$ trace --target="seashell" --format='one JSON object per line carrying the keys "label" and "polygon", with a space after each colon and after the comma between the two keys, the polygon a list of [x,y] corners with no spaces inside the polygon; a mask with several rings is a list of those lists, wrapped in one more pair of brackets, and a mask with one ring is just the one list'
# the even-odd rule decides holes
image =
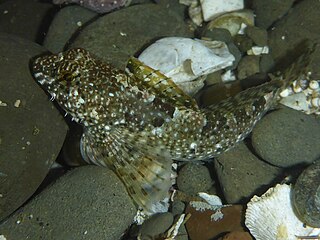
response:
{"label": "seashell", "polygon": [[247,9],[238,11],[235,12],[227,13],[223,15],[218,17],[210,22],[207,26],[207,30],[209,30],[215,28],[222,28],[226,29],[230,32],[232,36],[234,36],[243,28],[243,24],[245,26],[254,26],[254,15],[252,11]]}
{"label": "seashell", "polygon": [[204,84],[205,76],[210,73],[220,70],[232,65],[235,58],[229,51],[225,43],[218,41],[214,41],[194,40],[189,38],[175,37],[169,37],[158,40],[147,48],[140,54],[139,59],[140,61],[154,69],[158,70],[168,77],[171,77],[178,86],[187,93],[191,95],[195,94]]}
{"label": "seashell", "polygon": [[297,215],[302,222],[309,226],[320,228],[320,159],[318,161],[311,165],[303,171],[297,180],[295,185],[294,185],[292,198],[294,210]]}
{"label": "seashell", "polygon": [[263,54],[268,54],[269,52],[269,47],[267,46],[259,47],[261,46],[253,46],[252,48],[247,51],[248,56],[249,55],[253,55],[257,56]]}
{"label": "seashell", "polygon": [[285,184],[277,184],[274,188],[270,188],[267,192],[260,197],[254,196],[247,205],[247,209],[245,215],[245,224],[255,238],[257,240],[298,240],[297,236],[312,236],[320,233],[320,229],[307,226],[304,226],[304,223],[297,218],[293,210],[290,197],[292,186]]}
{"label": "seashell", "polygon": [[210,0],[200,0],[202,11],[204,21],[209,21],[217,17],[218,16],[228,12],[239,10],[244,8],[244,1],[242,0],[214,0],[216,1]]}

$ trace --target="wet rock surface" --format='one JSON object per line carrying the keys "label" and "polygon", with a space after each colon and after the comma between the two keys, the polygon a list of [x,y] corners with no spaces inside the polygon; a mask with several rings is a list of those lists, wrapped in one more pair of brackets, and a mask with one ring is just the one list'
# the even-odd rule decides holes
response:
{"label": "wet rock surface", "polygon": [[92,19],[98,15],[94,12],[79,6],[69,6],[60,10],[55,16],[50,26],[45,38],[43,45],[49,50],[54,53],[58,52],[63,51],[65,46],[73,35],[84,26]]}
{"label": "wet rock surface", "polygon": [[142,50],[145,46],[149,45],[156,40],[163,37],[174,36],[186,36],[191,37],[192,35],[187,25],[178,14],[169,10],[161,5],[151,4],[143,4],[129,7],[109,14],[101,17],[85,28],[81,32],[70,47],[83,47],[102,59],[123,70],[129,57]]}
{"label": "wet rock surface", "polygon": [[320,151],[316,144],[320,142],[320,121],[313,116],[309,116],[298,111],[287,108],[285,108],[270,113],[263,118],[256,126],[253,130],[252,135],[252,144],[257,154],[266,161],[276,166],[285,167],[289,167],[300,164],[307,164],[312,162],[319,158],[320,154]]}
{"label": "wet rock surface", "polygon": [[[0,88],[5,94],[1,95],[0,104],[7,103],[6,107],[0,106],[1,115],[9,117],[0,121],[5,128],[0,130],[0,215],[7,216],[24,203],[41,183],[37,196],[0,226],[0,240],[3,233],[16,239],[24,239],[27,232],[36,240],[41,236],[47,239],[126,239],[127,234],[121,236],[131,224],[135,210],[125,190],[116,188],[122,193],[114,195],[114,188],[103,188],[113,182],[105,174],[115,175],[107,169],[88,167],[81,167],[61,178],[56,184],[48,188],[48,183],[62,174],[71,166],[83,165],[79,150],[80,130],[71,128],[71,132],[57,161],[63,165],[48,171],[50,166],[57,156],[67,129],[63,119],[31,77],[26,60],[46,50],[35,46],[24,45],[14,37],[1,37],[0,52],[8,51],[1,55],[0,74]],[[247,86],[257,85],[266,80],[267,73],[286,66],[298,55],[305,50],[303,42],[308,39],[314,40],[319,39],[319,1],[314,0],[294,1],[268,1],[252,0],[256,16],[256,27],[249,27],[243,34],[239,34],[232,38],[227,30],[217,29],[193,31],[195,27],[187,18],[186,6],[171,0],[150,1],[142,0],[132,1],[132,6],[99,16],[79,6],[62,6],[54,19],[52,13],[58,9],[50,1],[24,0],[0,0],[0,31],[13,33],[40,43],[46,35],[44,46],[55,52],[61,51],[64,47],[82,47],[123,70],[129,56],[137,54],[143,49],[159,38],[169,36],[206,37],[227,42],[229,49],[237,58],[232,68],[242,80],[232,85],[222,83],[223,71],[217,72],[200,98],[201,106],[207,106],[243,90]],[[310,131],[313,135],[320,130],[313,126],[314,120],[302,120],[291,116],[276,117],[276,127],[281,125],[281,131],[258,130],[261,140],[256,135],[252,137],[255,149],[251,148],[249,141],[236,147],[214,160],[215,169],[210,169],[210,175],[206,166],[189,163],[178,172],[178,186],[186,195],[184,200],[194,198],[196,193],[201,191],[212,192],[212,172],[216,171],[222,192],[217,190],[224,203],[245,202],[254,194],[261,194],[275,182],[283,181],[281,169],[264,162],[271,157],[270,163],[285,167],[294,165],[294,171],[301,171],[300,164],[310,163],[311,159],[304,161],[317,151],[316,147],[319,139],[310,137]],[[251,239],[242,228],[234,227],[232,221],[227,216],[221,227],[211,227],[211,217],[214,212],[204,211],[193,215],[189,221],[188,234],[182,225],[176,239],[188,239],[187,233],[192,239],[210,239],[220,237],[224,239]],[[176,217],[183,213],[188,202],[175,200],[170,207],[170,221],[155,220],[149,230],[161,229],[156,233],[164,232],[172,223],[172,215]],[[270,46],[270,53],[257,56],[248,56],[247,51],[256,46]],[[320,55],[317,50],[312,73],[316,75]],[[285,135],[291,146],[281,146],[277,141]],[[239,212],[231,214],[232,219],[244,216]],[[28,90],[32,81],[37,89]],[[290,155],[294,153],[300,158],[299,162]],[[118,201],[120,195],[126,201]],[[190,231],[191,226],[200,226]],[[43,178],[50,171],[44,183]],[[48,32],[48,25],[53,20]],[[297,142],[300,137],[305,140]],[[280,151],[274,149],[281,147]],[[190,212],[189,206],[186,212]],[[229,235],[224,234],[231,231]]]}
{"label": "wet rock surface", "polygon": [[141,237],[142,240],[147,240],[151,238],[155,237],[163,233],[170,228],[173,222],[173,217],[172,213],[168,212],[166,213],[157,214],[153,216],[145,222],[143,224],[141,227],[140,231]]}
{"label": "wet rock surface", "polygon": [[37,0],[16,0],[12,1],[8,1],[0,2],[0,31],[8,33],[17,35],[21,37],[38,43],[42,43],[44,35],[49,25],[54,14],[58,9],[51,4],[41,2]]}
{"label": "wet rock surface", "polygon": [[243,143],[240,143],[234,148],[220,155],[215,162],[215,169],[225,198],[228,203],[244,203],[250,199],[255,194],[264,193],[269,187],[273,186],[275,181],[281,176],[281,170],[264,162],[251,153],[247,146]]}
{"label": "wet rock surface", "polygon": [[177,181],[177,183],[178,189],[182,191],[191,195],[195,195],[199,192],[204,192],[208,191],[213,184],[213,180],[211,178],[209,171],[207,167],[203,165],[195,163],[189,163],[182,167],[178,174]]}
{"label": "wet rock surface", "polygon": [[[283,17],[269,32],[269,45],[272,51],[271,52],[279,69],[285,66],[300,53],[305,50],[306,41],[313,41],[317,42],[320,36],[320,25],[316,23],[320,21],[318,11],[320,7],[320,2],[315,0],[304,0],[297,3],[286,16]],[[319,78],[318,64],[320,60],[320,52],[318,48],[316,52],[312,65],[312,72],[316,78]]]}
{"label": "wet rock surface", "polygon": [[251,1],[253,2],[252,6],[254,11],[256,15],[256,25],[259,27],[265,28],[265,29],[269,28],[272,24],[278,20],[288,12],[295,1],[296,0],[285,0],[281,1],[275,0],[268,1],[260,0],[255,0]]}
{"label": "wet rock surface", "polygon": [[29,66],[29,59],[46,51],[43,47],[15,36],[2,33],[0,37],[0,90],[1,94],[0,121],[1,126],[0,135],[0,154],[1,158],[0,165],[0,219],[6,217],[24,203],[37,189],[45,177],[56,158],[62,146],[66,134],[67,128],[63,118],[49,99],[45,93],[37,84],[30,73]]}
{"label": "wet rock surface", "polygon": [[113,172],[105,168],[94,166],[87,166],[77,168],[71,171],[59,179],[12,216],[0,226],[0,232],[8,239],[96,239],[102,239],[119,240],[124,232],[130,225],[136,212],[136,209],[123,184]]}

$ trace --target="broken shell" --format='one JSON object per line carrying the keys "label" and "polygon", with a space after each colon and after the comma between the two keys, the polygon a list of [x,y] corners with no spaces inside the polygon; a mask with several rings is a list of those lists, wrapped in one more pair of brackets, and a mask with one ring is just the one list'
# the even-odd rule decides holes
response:
{"label": "broken shell", "polygon": [[242,0],[214,0],[216,1],[210,0],[200,0],[200,2],[202,10],[203,17],[205,21],[209,21],[213,19],[222,14],[229,12],[238,10],[243,9],[244,5],[244,1]]}
{"label": "broken shell", "polygon": [[254,15],[252,11],[247,9],[238,11],[235,12],[227,13],[221,16],[220,16],[213,20],[209,23],[208,24],[206,28],[209,30],[215,28],[222,28],[226,29],[230,32],[232,36],[234,36],[238,33],[241,28],[243,24],[247,26],[254,26]]}
{"label": "broken shell", "polygon": [[301,173],[297,180],[293,190],[293,194],[292,199],[295,212],[301,221],[310,226],[320,228],[320,159],[317,162],[311,165]]}
{"label": "broken shell", "polygon": [[[225,68],[232,65],[235,58],[229,51],[225,43],[218,41],[213,41],[195,40],[187,38],[177,37],[166,37],[168,38],[163,38],[157,41],[144,50],[139,57],[140,61],[154,69],[158,70],[168,77],[172,78],[175,83],[183,90],[187,93],[191,95],[195,94],[204,84],[205,75]],[[193,82],[201,76],[203,77],[197,83]]]}
{"label": "broken shell", "polygon": [[267,192],[260,197],[254,196],[248,204],[245,216],[245,224],[255,238],[257,240],[297,240],[297,236],[308,236],[315,235],[320,233],[320,229],[307,226],[297,218],[293,211],[290,198],[291,190],[291,186],[284,184],[277,184],[274,188],[270,188]]}

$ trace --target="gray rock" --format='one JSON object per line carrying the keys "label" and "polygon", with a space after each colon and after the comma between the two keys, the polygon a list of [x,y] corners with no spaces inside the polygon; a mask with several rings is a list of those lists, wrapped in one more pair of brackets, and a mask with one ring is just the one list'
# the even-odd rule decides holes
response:
{"label": "gray rock", "polygon": [[271,186],[272,186],[275,180],[280,174],[280,169],[270,165],[262,161],[254,155],[251,152],[243,142],[232,149],[220,155],[215,161],[215,168],[224,196],[228,203],[244,203],[256,194],[262,194]]}
{"label": "gray rock", "polygon": [[136,213],[136,209],[124,186],[117,176],[110,170],[102,167],[92,166],[85,166],[74,169],[59,179],[53,184],[33,199],[19,211],[14,214],[0,226],[0,232],[8,239],[44,239],[48,240],[53,239],[98,239],[119,240],[124,232],[131,224]]}
{"label": "gray rock", "polygon": [[260,60],[260,71],[264,73],[268,73],[272,72],[275,64],[274,65],[274,60],[271,54],[262,54]]}
{"label": "gray rock", "polygon": [[238,65],[237,72],[237,78],[241,80],[260,72],[260,57],[258,56],[250,55],[246,55],[248,56],[244,56],[240,61]]}
{"label": "gray rock", "polygon": [[[269,44],[272,55],[275,60],[277,67],[285,67],[298,55],[305,51],[305,40],[318,41],[319,43],[320,33],[320,17],[319,13],[320,5],[320,1],[310,0],[305,0],[303,1],[299,1],[290,12],[279,21],[269,32]],[[320,78],[320,73],[318,70],[318,64],[320,61],[320,50],[318,49],[314,55],[313,61],[311,65],[311,72],[315,75],[315,79]]]}
{"label": "gray rock", "polygon": [[172,213],[168,212],[164,213],[162,213],[154,215],[142,224],[140,231],[142,240],[148,240],[153,237],[155,237],[163,233],[170,228],[173,223],[173,217]]}
{"label": "gray rock", "polygon": [[228,43],[232,42],[232,38],[231,34],[227,29],[221,28],[209,28],[207,27],[211,25],[209,23],[204,30],[202,34],[202,37],[209,38],[213,40],[222,41],[226,43]]}
{"label": "gray rock", "polygon": [[266,161],[277,166],[288,167],[298,164],[311,163],[320,157],[320,149],[317,147],[320,143],[320,121],[313,116],[307,115],[298,111],[286,108],[276,111],[272,112],[264,117],[255,127],[252,134],[252,144],[256,152],[260,156]]}
{"label": "gray rock", "polygon": [[248,50],[252,48],[253,44],[253,43],[252,39],[245,35],[240,34],[236,34],[234,38],[234,42],[235,44],[242,53],[246,54]]}
{"label": "gray rock", "polygon": [[181,214],[184,212],[185,208],[186,207],[184,202],[178,200],[174,200],[176,201],[173,201],[171,211],[174,216]]}
{"label": "gray rock", "polygon": [[228,43],[228,48],[230,52],[235,58],[235,60],[233,62],[232,66],[226,68],[226,70],[232,70],[236,69],[242,57],[242,55],[240,51],[236,46],[235,44],[231,42],[232,43]]}
{"label": "gray rock", "polygon": [[193,195],[197,194],[199,192],[205,192],[210,189],[210,188],[213,184],[213,180],[212,180],[208,169],[206,166],[196,163],[188,163],[178,172],[177,183],[178,189],[188,194]]}
{"label": "gray rock", "polygon": [[267,29],[268,28],[276,21],[286,14],[290,9],[295,0],[271,0],[267,1],[263,0],[253,0],[253,9],[256,15],[255,21],[257,26],[263,28]]}
{"label": "gray rock", "polygon": [[268,34],[266,30],[264,29],[259,28],[254,26],[248,26],[246,29],[246,34],[251,40],[252,38],[253,43],[258,46],[266,46],[268,42]]}
{"label": "gray rock", "polygon": [[1,196],[0,207],[0,219],[2,219],[11,213],[24,203],[37,189],[55,160],[61,148],[67,131],[67,127],[63,118],[54,106],[45,93],[37,84],[30,72],[29,66],[31,58],[46,51],[43,47],[15,36],[2,33],[0,37],[0,87],[2,106],[0,106],[0,122],[1,126],[0,135],[0,192]]}
{"label": "gray rock", "polygon": [[45,38],[43,45],[49,50],[54,53],[59,52],[63,50],[68,41],[77,30],[81,29],[81,26],[84,26],[89,20],[99,15],[89,10],[82,7],[73,5],[74,6],[68,6],[60,10],[55,16],[51,24]]}
{"label": "gray rock", "polygon": [[51,19],[57,9],[51,4],[46,3],[42,3],[38,0],[12,0],[4,2],[0,6],[0,32],[4,32],[17,35],[23,38],[25,38],[38,43],[42,43],[45,33],[51,21]]}
{"label": "gray rock", "polygon": [[177,240],[186,240],[190,239],[188,238],[188,234],[185,226],[184,224],[180,226],[177,236],[173,239]]}
{"label": "gray rock", "polygon": [[129,7],[103,16],[84,28],[71,46],[72,47],[82,47],[94,53],[95,55],[121,69],[123,70],[129,57],[142,50],[142,48],[147,46],[157,39],[168,36],[183,36],[187,37],[192,35],[187,26],[179,15],[159,5],[153,4],[143,4]]}

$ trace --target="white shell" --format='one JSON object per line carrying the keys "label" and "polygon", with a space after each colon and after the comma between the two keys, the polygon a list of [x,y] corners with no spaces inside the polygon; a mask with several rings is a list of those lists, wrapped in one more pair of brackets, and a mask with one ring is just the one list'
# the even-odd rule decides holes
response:
{"label": "white shell", "polygon": [[291,186],[286,184],[277,184],[274,188],[270,188],[267,192],[260,197],[254,196],[248,204],[245,216],[245,224],[255,238],[257,240],[298,240],[298,236],[312,236],[320,233],[320,229],[306,226],[296,217],[293,211],[290,198]]}
{"label": "white shell", "polygon": [[244,1],[242,0],[200,0],[204,21],[209,21],[217,17],[218,16],[223,14],[229,12],[242,9],[244,8]]}
{"label": "white shell", "polygon": [[190,95],[194,94],[198,90],[202,87],[205,77],[197,81],[199,82],[193,81],[200,77],[227,67],[232,65],[235,58],[229,51],[225,43],[218,41],[211,41],[195,40],[187,38],[177,37],[166,37],[168,38],[163,38],[157,41],[144,50],[139,57],[140,61],[154,69],[158,70],[167,76],[172,78],[175,83]]}
{"label": "white shell", "polygon": [[320,115],[320,87],[319,80],[299,79],[301,80],[294,81],[292,85],[283,90],[280,94],[280,103],[286,106],[303,112],[307,114],[315,114]]}
{"label": "white shell", "polygon": [[252,11],[247,9],[243,9],[245,10],[241,10],[229,13],[224,14],[216,18],[210,22],[208,23],[207,27],[208,29],[217,28],[222,28],[226,29],[230,32],[232,36],[234,36],[239,33],[243,32],[247,25],[248,26],[254,26],[254,15]]}

